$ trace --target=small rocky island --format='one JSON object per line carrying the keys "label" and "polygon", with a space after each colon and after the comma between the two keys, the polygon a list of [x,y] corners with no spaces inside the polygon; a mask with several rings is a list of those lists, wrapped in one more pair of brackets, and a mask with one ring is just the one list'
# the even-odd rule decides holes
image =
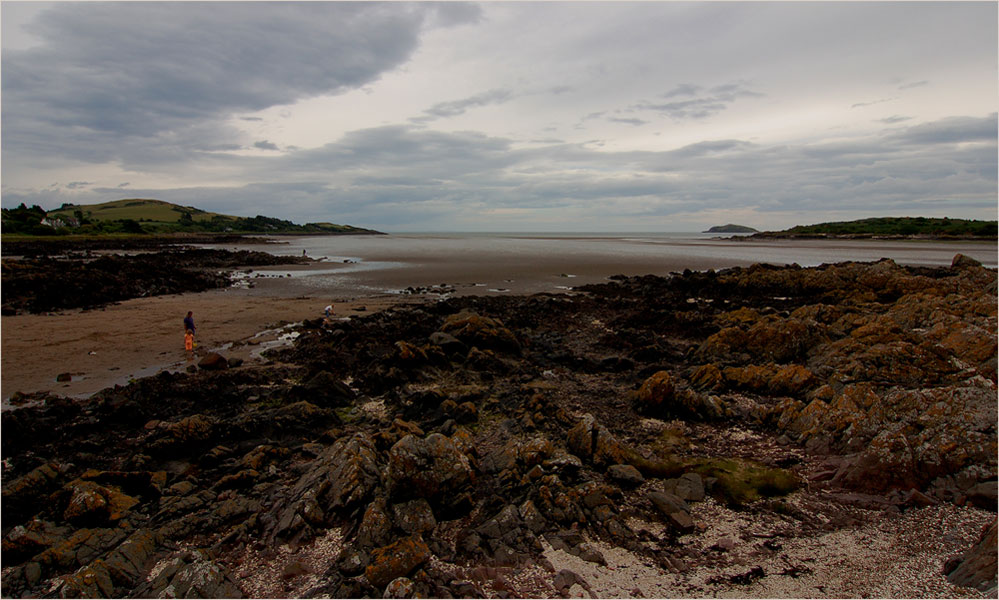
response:
{"label": "small rocky island", "polygon": [[727,225],[714,226],[705,231],[704,233],[758,233],[758,230],[751,227],[734,224],[725,224]]}
{"label": "small rocky island", "polygon": [[3,597],[433,597],[896,596],[995,597],[996,590],[997,273],[959,255],[950,268],[907,268],[888,260],[807,268],[758,266],[657,277],[620,277],[567,294],[454,298],[333,322],[303,322],[295,346],[269,352],[266,363],[232,365],[221,355],[207,356],[193,372],[165,372],[77,400],[45,394],[14,397],[17,408],[3,411]]}

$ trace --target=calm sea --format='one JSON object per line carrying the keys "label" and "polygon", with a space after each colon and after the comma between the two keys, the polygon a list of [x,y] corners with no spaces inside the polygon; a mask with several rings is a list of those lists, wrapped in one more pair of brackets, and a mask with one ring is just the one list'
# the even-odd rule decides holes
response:
{"label": "calm sea", "polygon": [[283,287],[293,286],[304,293],[359,294],[398,292],[408,287],[451,286],[459,293],[521,293],[568,289],[576,285],[606,280],[610,275],[668,274],[686,269],[701,270],[765,263],[778,265],[795,264],[805,267],[844,261],[874,261],[886,257],[904,265],[948,266],[958,252],[972,257],[995,269],[999,247],[995,242],[852,240],[792,240],[766,241],[723,239],[714,234],[678,233],[396,233],[388,235],[362,236],[275,237],[276,243],[252,248],[282,255],[306,255],[323,260],[305,269],[261,269],[254,272],[255,287],[265,290],[273,286],[263,279],[281,278]]}

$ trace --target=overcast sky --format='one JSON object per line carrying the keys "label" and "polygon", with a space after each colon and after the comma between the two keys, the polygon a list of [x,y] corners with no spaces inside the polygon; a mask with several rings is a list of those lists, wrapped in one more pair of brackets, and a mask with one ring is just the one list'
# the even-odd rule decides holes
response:
{"label": "overcast sky", "polygon": [[267,215],[303,222],[330,221],[389,231],[693,231],[732,222],[764,229],[873,216],[997,217],[997,2],[777,2],[325,3],[208,2],[44,3],[2,1],[2,205],[38,204],[45,208],[139,197],[155,198],[239,216]]}

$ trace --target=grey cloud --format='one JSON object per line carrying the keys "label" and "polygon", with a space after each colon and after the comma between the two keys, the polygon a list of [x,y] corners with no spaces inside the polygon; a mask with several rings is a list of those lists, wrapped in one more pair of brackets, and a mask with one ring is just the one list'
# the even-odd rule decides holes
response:
{"label": "grey cloud", "polygon": [[[105,161],[119,157],[122,137],[135,137],[161,144],[173,144],[172,133],[239,111],[253,111],[319,94],[336,93],[362,86],[403,63],[417,47],[419,34],[429,13],[450,15],[449,22],[477,16],[475,9],[422,4],[386,4],[361,2],[216,2],[196,3],[178,2],[74,3],[56,4],[39,15],[33,30],[43,43],[27,50],[3,52],[2,67],[4,150]],[[235,131],[225,131],[226,140],[215,137],[221,143],[234,143]]]}
{"label": "grey cloud", "polygon": [[613,117],[608,119],[609,121],[614,122],[626,124],[635,126],[639,126],[644,125],[649,123],[649,121],[644,120],[636,118],[619,118]]}
{"label": "grey cloud", "polygon": [[962,117],[953,117],[910,127],[889,137],[890,140],[912,144],[947,144],[967,142],[995,142],[997,137],[997,127],[999,123],[996,112],[985,118]]}
{"label": "grey cloud", "polygon": [[656,112],[675,120],[699,120],[708,118],[725,110],[733,103],[741,98],[754,98],[766,96],[764,94],[747,89],[742,82],[738,82],[715,86],[705,91],[701,86],[689,84],[682,84],[660,96],[666,99],[682,96],[691,96],[689,100],[679,100],[663,103],[647,101],[632,105],[631,110],[642,110]]}
{"label": "grey cloud", "polygon": [[90,182],[82,181],[74,181],[66,184],[66,188],[73,190],[83,188],[94,184]]}
{"label": "grey cloud", "polygon": [[897,115],[893,115],[879,120],[877,121],[887,124],[894,124],[903,122],[912,119],[912,117],[903,116]]}
{"label": "grey cloud", "polygon": [[670,91],[663,94],[662,97],[669,98],[679,96],[695,96],[702,88],[698,86],[690,84],[680,84]]}
{"label": "grey cloud", "polygon": [[275,144],[266,140],[262,140],[254,143],[254,147],[259,149],[276,151],[280,148]]}
{"label": "grey cloud", "polygon": [[426,122],[449,117],[459,116],[472,109],[494,104],[501,104],[509,100],[514,96],[511,90],[495,89],[463,99],[439,103],[424,111],[423,115],[409,119],[413,122]]}
{"label": "grey cloud", "polygon": [[851,109],[856,108],[866,107],[875,105],[889,102],[894,100],[897,98],[884,98],[877,100],[868,102],[856,103],[851,105]]}
{"label": "grey cloud", "polygon": [[903,90],[921,87],[929,85],[929,82],[925,80],[921,81],[903,84],[898,87],[899,90]]}
{"label": "grey cloud", "polygon": [[[592,227],[623,217],[665,217],[682,212],[752,206],[759,214],[808,210],[868,214],[873,206],[887,214],[945,214],[983,218],[996,213],[996,114],[981,118],[953,118],[885,132],[863,139],[824,144],[766,146],[736,139],[708,140],[673,150],[618,152],[592,149],[580,143],[521,148],[510,140],[470,132],[442,133],[402,125],[356,131],[325,147],[276,155],[237,158],[245,174],[262,182],[231,188],[129,190],[129,195],[148,196],[231,214],[270,214],[302,222],[326,220],[382,229],[396,227],[448,229],[454,218],[487,208],[512,208],[528,212],[556,207],[569,216],[585,215]],[[77,194],[43,189],[35,194],[4,191],[5,206],[22,201],[53,207],[64,201],[117,199],[120,189],[82,190]]]}

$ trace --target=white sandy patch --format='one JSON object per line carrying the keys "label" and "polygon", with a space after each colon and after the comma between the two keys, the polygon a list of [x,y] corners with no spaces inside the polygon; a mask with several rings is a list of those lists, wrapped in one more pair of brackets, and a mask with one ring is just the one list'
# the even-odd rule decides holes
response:
{"label": "white sandy patch", "polygon": [[[671,573],[643,556],[597,541],[589,541],[606,559],[607,567],[585,561],[543,542],[545,557],[557,571],[565,568],[579,575],[588,585],[591,597],[606,598],[652,597],[661,598],[692,597],[795,598],[854,597],[987,597],[976,590],[951,586],[941,572],[945,560],[970,548],[993,515],[977,509],[945,505],[910,510],[895,518],[878,516],[861,527],[843,529],[811,537],[792,538],[780,536],[781,521],[759,522],[759,516],[733,511],[709,500],[693,505],[693,517],[703,531],[680,538],[675,557],[689,564],[685,573]],[[756,567],[764,573],[744,586],[730,582],[731,577],[749,574]],[[628,525],[657,534],[662,530],[633,518]],[[735,543],[728,552],[711,549],[725,537]]]}
{"label": "white sandy patch", "polygon": [[[241,556],[236,558],[231,568],[234,579],[247,598],[289,598],[300,597],[307,590],[321,583],[323,574],[344,548],[341,528],[331,528],[322,536],[294,551],[287,545],[281,545],[271,552],[262,552],[248,547]],[[287,568],[297,562],[303,574],[292,576],[286,572]]]}

